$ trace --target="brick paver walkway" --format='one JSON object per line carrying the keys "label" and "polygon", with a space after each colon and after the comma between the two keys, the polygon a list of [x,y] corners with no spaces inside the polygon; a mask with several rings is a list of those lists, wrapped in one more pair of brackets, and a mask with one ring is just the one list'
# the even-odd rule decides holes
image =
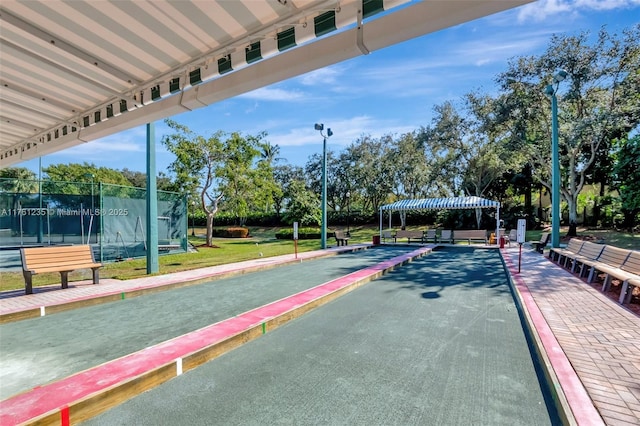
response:
{"label": "brick paver walkway", "polygon": [[[521,271],[518,275],[527,287],[550,328],[606,425],[640,425],[640,317],[619,305],[580,279],[533,251],[523,250]],[[511,248],[503,251],[504,258],[511,270],[517,272],[518,250]]]}

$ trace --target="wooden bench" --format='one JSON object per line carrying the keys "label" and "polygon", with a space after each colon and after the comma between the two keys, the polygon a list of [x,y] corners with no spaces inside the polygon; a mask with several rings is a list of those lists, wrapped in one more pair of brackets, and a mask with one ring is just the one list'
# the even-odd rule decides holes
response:
{"label": "wooden bench", "polygon": [[487,232],[484,230],[454,230],[453,235],[453,242],[460,241],[468,241],[469,246],[472,241],[481,241],[487,244]]}
{"label": "wooden bench", "polygon": [[334,231],[334,236],[336,240],[338,246],[346,246],[350,237],[349,237],[342,231]]}
{"label": "wooden bench", "polygon": [[548,244],[550,239],[551,233],[547,232],[543,232],[541,235],[540,239],[537,241],[531,241],[530,244],[534,247],[535,251],[539,253],[543,253],[543,251],[547,244]]}
{"label": "wooden bench", "polygon": [[[575,254],[565,254],[565,267],[568,267],[568,263],[570,260],[572,264],[571,269],[571,273],[575,272],[577,265],[584,264],[584,262],[594,261],[599,257],[605,247],[601,244],[597,244],[592,242],[586,241],[582,246],[579,252]],[[580,268],[580,275],[582,277],[584,269],[582,265]]]}
{"label": "wooden bench", "polygon": [[611,279],[611,275],[616,273],[616,270],[622,272],[620,268],[625,262],[632,251],[608,245],[605,245],[599,257],[594,260],[586,260],[582,262],[581,275],[584,269],[588,267],[591,269],[587,280],[590,284],[595,277],[597,271],[605,272],[605,278],[602,290],[604,291],[608,290]]}
{"label": "wooden bench", "polygon": [[424,236],[423,231],[419,230],[398,230],[395,235],[396,240],[400,238],[407,238],[407,242],[410,244],[411,243],[411,239],[418,240],[421,242],[425,241],[424,240]]}
{"label": "wooden bench", "polygon": [[592,282],[598,271],[606,275],[603,282],[602,291],[608,291],[610,287],[612,278],[616,278],[622,281],[624,286],[624,282],[630,280],[640,279],[640,252],[618,248],[611,246],[605,246],[602,255],[591,266],[591,272],[589,276],[589,282]]}
{"label": "wooden bench", "polygon": [[21,253],[23,270],[23,274],[25,281],[25,294],[32,294],[33,290],[32,285],[32,276],[40,273],[55,272],[59,272],[61,276],[61,288],[68,288],[68,273],[75,270],[82,269],[92,269],[93,275],[93,284],[99,284],[99,274],[98,270],[103,264],[96,263],[93,254],[92,249],[90,245],[75,245],[73,246],[53,246],[43,247],[21,248]]}
{"label": "wooden bench", "polygon": [[569,242],[566,248],[554,248],[552,247],[549,251],[549,258],[553,261],[557,261],[558,264],[562,264],[563,257],[565,261],[562,266],[566,266],[566,255],[577,255],[582,247],[585,241],[573,237]]}

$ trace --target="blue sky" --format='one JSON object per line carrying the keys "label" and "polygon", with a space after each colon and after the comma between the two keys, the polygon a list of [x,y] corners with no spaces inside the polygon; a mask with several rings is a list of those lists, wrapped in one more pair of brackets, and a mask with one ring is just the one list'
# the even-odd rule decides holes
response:
{"label": "blue sky", "polygon": [[[541,0],[534,3],[428,35],[316,71],[190,112],[170,117],[201,135],[208,136],[218,130],[255,134],[266,130],[268,141],[281,147],[280,156],[292,164],[303,166],[310,155],[322,152],[322,139],[313,126],[317,121],[332,129],[334,134],[328,141],[329,150],[339,151],[363,135],[401,134],[431,123],[433,107],[448,100],[457,101],[465,93],[475,90],[491,93],[496,91],[494,77],[506,69],[507,61],[513,57],[538,54],[544,51],[552,34],[573,33],[589,29],[594,36],[604,24],[613,33],[640,22],[640,0]],[[89,162],[104,167],[145,171],[146,128],[141,126],[124,132],[43,157],[42,165]],[[156,121],[157,169],[166,173],[173,156],[159,143],[163,134],[170,131],[162,121]],[[15,165],[38,171],[38,158]]]}

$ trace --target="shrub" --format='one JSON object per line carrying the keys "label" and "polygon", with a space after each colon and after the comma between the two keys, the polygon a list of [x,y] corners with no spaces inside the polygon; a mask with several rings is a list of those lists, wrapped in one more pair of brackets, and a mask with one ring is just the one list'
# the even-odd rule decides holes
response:
{"label": "shrub", "polygon": [[231,227],[227,228],[219,229],[213,228],[213,236],[223,238],[246,238],[249,234],[249,229],[242,227]]}
{"label": "shrub", "polygon": [[[309,239],[320,239],[321,234],[319,229],[313,228],[299,228],[298,233],[298,239],[304,240]],[[293,229],[287,228],[289,229],[282,229],[275,234],[277,239],[293,239]]]}

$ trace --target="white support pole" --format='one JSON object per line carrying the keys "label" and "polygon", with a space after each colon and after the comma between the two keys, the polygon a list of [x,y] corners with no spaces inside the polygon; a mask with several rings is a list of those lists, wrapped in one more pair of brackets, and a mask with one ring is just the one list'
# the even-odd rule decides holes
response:
{"label": "white support pole", "polygon": [[500,208],[498,205],[496,215],[496,241],[499,246],[500,242]]}

